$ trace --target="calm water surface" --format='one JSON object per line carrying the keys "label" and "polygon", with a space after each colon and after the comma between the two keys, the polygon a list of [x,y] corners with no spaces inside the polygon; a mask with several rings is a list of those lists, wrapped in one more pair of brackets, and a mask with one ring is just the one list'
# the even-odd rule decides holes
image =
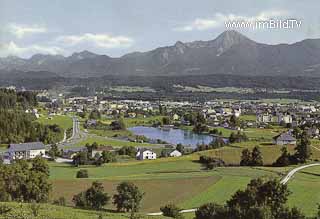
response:
{"label": "calm water surface", "polygon": [[206,143],[204,144],[209,144],[214,138],[213,136],[202,134],[197,134],[191,131],[178,129],[163,130],[159,128],[149,127],[139,126],[135,126],[137,127],[132,127],[128,129],[133,132],[136,135],[143,135],[150,139],[156,140],[157,139],[173,144],[177,144],[180,143],[186,146],[196,147],[197,144]]}

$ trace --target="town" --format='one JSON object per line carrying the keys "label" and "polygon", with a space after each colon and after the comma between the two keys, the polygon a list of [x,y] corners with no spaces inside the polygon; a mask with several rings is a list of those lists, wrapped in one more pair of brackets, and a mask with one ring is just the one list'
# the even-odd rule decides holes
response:
{"label": "town", "polygon": [[0,0],[0,219],[320,219],[320,51],[319,0],[298,1],[294,0],[255,1],[251,0],[211,0],[193,1],[171,0],[152,1],[112,0],[105,1],[61,0],[31,0],[27,1]]}
{"label": "town", "polygon": [[[166,100],[153,101],[108,99],[100,96],[78,97],[66,97],[61,93],[54,97],[50,96],[48,91],[17,91],[12,87],[2,90],[3,95],[12,94],[27,96],[34,95],[36,103],[19,106],[24,108],[24,114],[32,117],[33,122],[41,124],[53,132],[41,140],[36,137],[30,141],[23,141],[1,138],[1,154],[4,165],[13,165],[20,160],[31,161],[40,157],[48,161],[50,170],[54,175],[49,177],[53,184],[53,198],[70,204],[72,200],[71,190],[65,190],[65,186],[72,186],[73,179],[82,178],[125,179],[135,180],[139,183],[141,179],[159,178],[159,180],[173,177],[179,182],[172,182],[173,189],[183,183],[187,185],[199,182],[204,186],[210,178],[222,177],[222,181],[226,180],[228,186],[222,185],[221,189],[229,189],[234,192],[243,183],[237,181],[230,185],[228,180],[244,177],[248,179],[256,175],[284,178],[291,165],[313,161],[320,159],[320,141],[319,137],[320,119],[320,103],[286,99],[280,100],[213,100],[205,102],[181,102]],[[166,204],[169,197],[162,197],[150,203],[143,202],[141,211],[148,212],[157,211],[157,206]],[[191,208],[198,207],[191,202],[182,202],[183,206]],[[150,191],[145,200],[149,200],[155,192]],[[234,176],[228,172],[229,168],[238,173]],[[189,183],[184,182],[185,177],[192,177]],[[260,167],[249,171],[248,167]],[[64,186],[59,184],[62,179]]]}

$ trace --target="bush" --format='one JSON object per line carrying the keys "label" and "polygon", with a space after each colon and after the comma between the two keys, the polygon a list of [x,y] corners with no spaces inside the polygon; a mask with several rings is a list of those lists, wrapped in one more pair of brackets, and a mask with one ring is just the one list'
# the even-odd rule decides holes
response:
{"label": "bush", "polygon": [[160,209],[164,216],[169,217],[176,218],[180,216],[180,210],[182,209],[180,209],[176,206],[173,204],[168,204],[165,206],[160,208]]}
{"label": "bush", "polygon": [[91,187],[89,188],[85,191],[78,194],[73,197],[72,201],[74,202],[76,206],[82,208],[100,210],[109,202],[110,198],[107,193],[104,192],[104,188],[101,182],[93,182]]}
{"label": "bush", "polygon": [[52,204],[62,206],[66,206],[66,201],[65,197],[60,197],[52,202],[54,203]]}
{"label": "bush", "polygon": [[77,178],[88,178],[89,177],[88,170],[82,169],[78,171],[76,177]]}
{"label": "bush", "polygon": [[200,207],[195,213],[195,219],[215,219],[228,218],[227,215],[228,215],[227,210],[225,207],[214,203],[209,203],[201,206]]}
{"label": "bush", "polygon": [[207,168],[205,169],[213,169],[217,167],[220,167],[225,166],[225,162],[223,160],[216,158],[203,155],[201,157],[200,155],[199,162],[202,164]]}

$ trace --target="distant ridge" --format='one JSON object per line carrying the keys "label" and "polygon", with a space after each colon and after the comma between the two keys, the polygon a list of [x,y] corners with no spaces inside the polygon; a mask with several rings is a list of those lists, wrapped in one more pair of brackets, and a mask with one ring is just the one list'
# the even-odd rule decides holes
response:
{"label": "distant ridge", "polygon": [[37,54],[28,59],[24,59],[12,56],[5,58],[0,58],[0,76],[4,71],[10,71],[14,70],[23,71],[36,71],[51,72],[63,77],[98,77],[111,75],[132,76],[179,76],[202,75],[226,75],[259,76],[295,76],[320,77],[320,39],[308,39],[292,44],[269,45],[256,42],[233,30],[229,30],[222,33],[215,39],[208,41],[197,41],[184,43],[179,41],[172,46],[162,47],[146,52],[136,52],[127,54],[119,58],[113,58],[106,55],[100,55],[87,51],[75,53],[68,57],[60,55],[47,55]]}

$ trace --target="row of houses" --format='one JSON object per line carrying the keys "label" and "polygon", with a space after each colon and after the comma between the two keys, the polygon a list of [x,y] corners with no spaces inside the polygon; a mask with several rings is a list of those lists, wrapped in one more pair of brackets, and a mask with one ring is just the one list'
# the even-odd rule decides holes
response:
{"label": "row of houses", "polygon": [[[45,145],[41,142],[28,142],[30,143],[10,144],[7,150],[4,154],[4,162],[9,164],[12,160],[21,159],[32,159],[38,156],[45,157],[46,155],[46,150]],[[136,160],[152,160],[157,159],[157,154],[150,149],[144,148],[138,148],[136,155]],[[64,157],[67,158],[72,159],[74,155],[81,151],[85,150],[85,148],[76,148],[72,149],[64,150]],[[113,147],[109,146],[104,147],[99,147],[93,150],[91,156],[94,157],[98,155],[102,155],[103,151],[114,151]],[[173,157],[178,157],[182,156],[182,153],[175,149],[173,149],[168,152],[168,156]]]}

